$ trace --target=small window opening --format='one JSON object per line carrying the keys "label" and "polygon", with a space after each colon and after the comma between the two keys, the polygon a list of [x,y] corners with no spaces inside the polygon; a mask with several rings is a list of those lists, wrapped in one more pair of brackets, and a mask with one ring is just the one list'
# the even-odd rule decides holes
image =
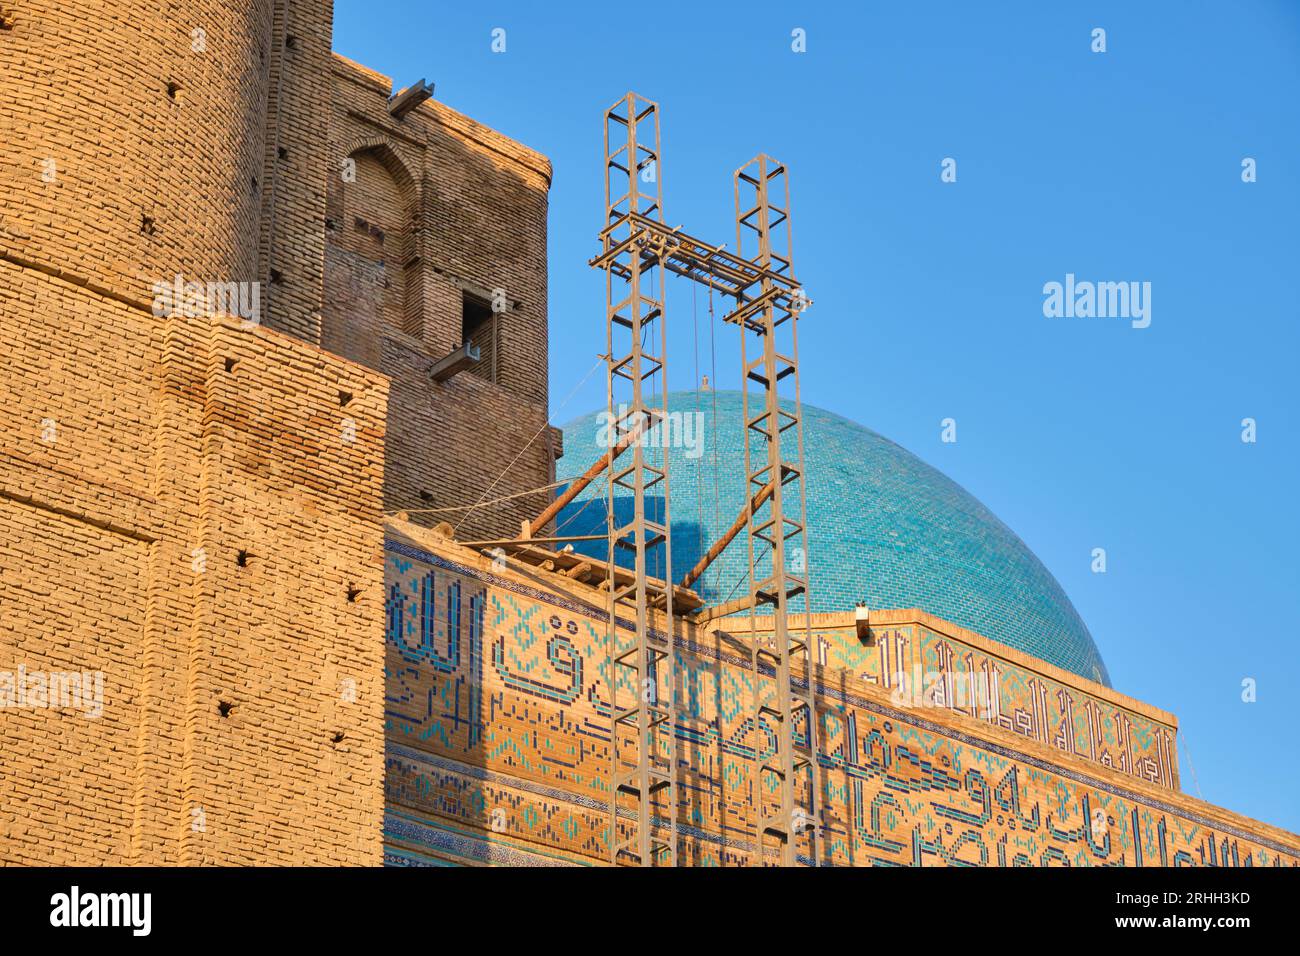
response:
{"label": "small window opening", "polygon": [[496,382],[496,354],[498,317],[493,311],[490,301],[464,291],[462,314],[462,343],[470,343],[479,349],[480,357],[478,362],[468,367],[466,371],[492,382]]}

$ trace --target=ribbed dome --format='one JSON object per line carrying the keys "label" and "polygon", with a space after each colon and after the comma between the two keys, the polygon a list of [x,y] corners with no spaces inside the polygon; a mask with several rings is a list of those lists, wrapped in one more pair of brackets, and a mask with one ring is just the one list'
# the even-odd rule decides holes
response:
{"label": "ribbed dome", "polygon": [[[871,607],[921,609],[1082,676],[1109,685],[1106,669],[1089,631],[1057,581],[1032,552],[1007,526],[960,486],[906,450],[861,425],[807,404],[803,405],[812,607],[816,611],[848,610],[861,600]],[[669,449],[674,578],[679,579],[736,518],[746,488],[740,391],[670,392],[669,411],[683,423]],[[559,477],[575,477],[606,451],[603,413],[592,413],[564,426],[564,456],[556,467]],[[747,585],[746,535],[742,532],[695,587],[710,604],[742,596]],[[605,487],[597,480],[559,515],[562,535],[604,534],[606,512]],[[576,549],[604,559],[604,543],[578,544]],[[615,504],[620,523],[630,518],[630,498]]]}

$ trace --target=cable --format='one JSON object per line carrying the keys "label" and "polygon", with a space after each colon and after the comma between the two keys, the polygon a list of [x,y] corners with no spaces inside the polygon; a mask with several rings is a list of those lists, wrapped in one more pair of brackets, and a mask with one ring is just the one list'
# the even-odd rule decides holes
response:
{"label": "cable", "polygon": [[[748,571],[744,571],[739,577],[724,600],[717,603],[724,604],[730,600],[736,589],[742,583],[748,578]],[[771,545],[764,544],[771,551]],[[762,561],[762,556],[760,556],[759,561]]]}
{"label": "cable", "polygon": [[[549,415],[543,424],[534,435],[519,451],[514,458],[489,486],[485,490],[479,500],[461,518],[453,528],[453,535],[475,510],[483,504],[486,497],[501,480],[514,466],[523,454],[547,428],[552,426]],[[576,393],[580,389],[606,358],[601,355],[592,367],[566,397],[556,411],[564,408]]]}
{"label": "cable", "polygon": [[[698,283],[692,282],[692,306],[694,349],[695,424],[702,425],[703,417],[700,407],[700,388],[698,306]],[[703,480],[702,469],[697,466],[694,470],[696,475],[697,533],[697,559],[705,553],[705,538],[703,496]],[[702,434],[699,439],[704,440]]]}
{"label": "cable", "polygon": [[[721,524],[720,501],[720,481],[718,451],[719,446],[717,404],[716,341],[716,323],[713,304],[713,289],[710,283],[709,292],[710,339],[712,396],[712,414],[711,437],[713,464],[715,519],[713,533],[719,533]],[[715,566],[709,569],[713,576],[714,593],[717,593],[718,580],[722,569],[715,562]]]}
{"label": "cable", "polygon": [[389,516],[404,512],[408,514],[437,514],[474,508],[480,505],[491,505],[539,493],[557,488],[576,479],[566,478],[539,487],[500,497],[487,501],[481,501],[473,505],[467,504],[427,509],[401,509],[397,511],[385,513]]}
{"label": "cable", "polygon": [[603,498],[608,486],[608,477],[605,473],[601,478],[602,484],[598,492],[587,498],[578,510],[572,514],[557,526],[555,533],[557,537],[562,530],[582,514],[590,504]]}

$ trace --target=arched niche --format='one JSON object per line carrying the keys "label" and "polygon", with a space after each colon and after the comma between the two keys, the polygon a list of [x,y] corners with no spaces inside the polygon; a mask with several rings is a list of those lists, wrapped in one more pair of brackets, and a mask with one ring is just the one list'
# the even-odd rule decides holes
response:
{"label": "arched niche", "polygon": [[329,349],[372,366],[376,364],[381,330],[386,326],[420,338],[424,332],[416,221],[420,202],[416,181],[399,155],[384,141],[356,143],[332,170],[327,191],[327,239],[322,341]]}

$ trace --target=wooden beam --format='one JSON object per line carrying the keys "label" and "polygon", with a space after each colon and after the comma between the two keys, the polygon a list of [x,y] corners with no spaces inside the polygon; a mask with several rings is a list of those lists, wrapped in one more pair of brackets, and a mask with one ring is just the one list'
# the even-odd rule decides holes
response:
{"label": "wooden beam", "polygon": [[[599,560],[576,552],[551,550],[532,541],[501,541],[500,546],[516,562],[537,567],[549,562],[555,564],[555,573],[565,575],[577,583],[607,591],[610,586],[607,566]],[[673,607],[677,615],[688,615],[703,605],[702,599],[691,589],[674,587]],[[614,570],[615,586],[624,587],[636,578],[630,569],[619,567]],[[648,583],[662,590],[664,582],[648,577]],[[456,542],[458,546],[465,547],[468,543]]]}
{"label": "wooden beam", "polygon": [[595,541],[607,541],[607,535],[587,535],[583,536],[571,536],[540,538],[490,539],[460,542],[464,547],[479,548],[498,546],[527,546],[547,544],[566,544],[574,542]]}
{"label": "wooden beam", "polygon": [[699,626],[716,619],[730,615],[753,607],[755,603],[755,598],[750,596],[723,603],[719,605],[701,608],[690,616],[690,620]]}
{"label": "wooden beam", "polygon": [[589,573],[593,570],[592,563],[584,561],[570,568],[563,573],[572,579],[582,580]]}
{"label": "wooden beam", "polygon": [[717,559],[736,536],[746,525],[749,519],[774,493],[775,481],[771,481],[761,489],[741,511],[737,518],[730,527],[686,575],[681,580],[680,587],[690,588],[713,561]]}
{"label": "wooden beam", "polygon": [[594,463],[575,481],[534,519],[525,525],[525,537],[529,537],[548,523],[587,486],[606,469],[612,467],[613,463],[640,435],[642,431],[640,423],[611,449]]}

